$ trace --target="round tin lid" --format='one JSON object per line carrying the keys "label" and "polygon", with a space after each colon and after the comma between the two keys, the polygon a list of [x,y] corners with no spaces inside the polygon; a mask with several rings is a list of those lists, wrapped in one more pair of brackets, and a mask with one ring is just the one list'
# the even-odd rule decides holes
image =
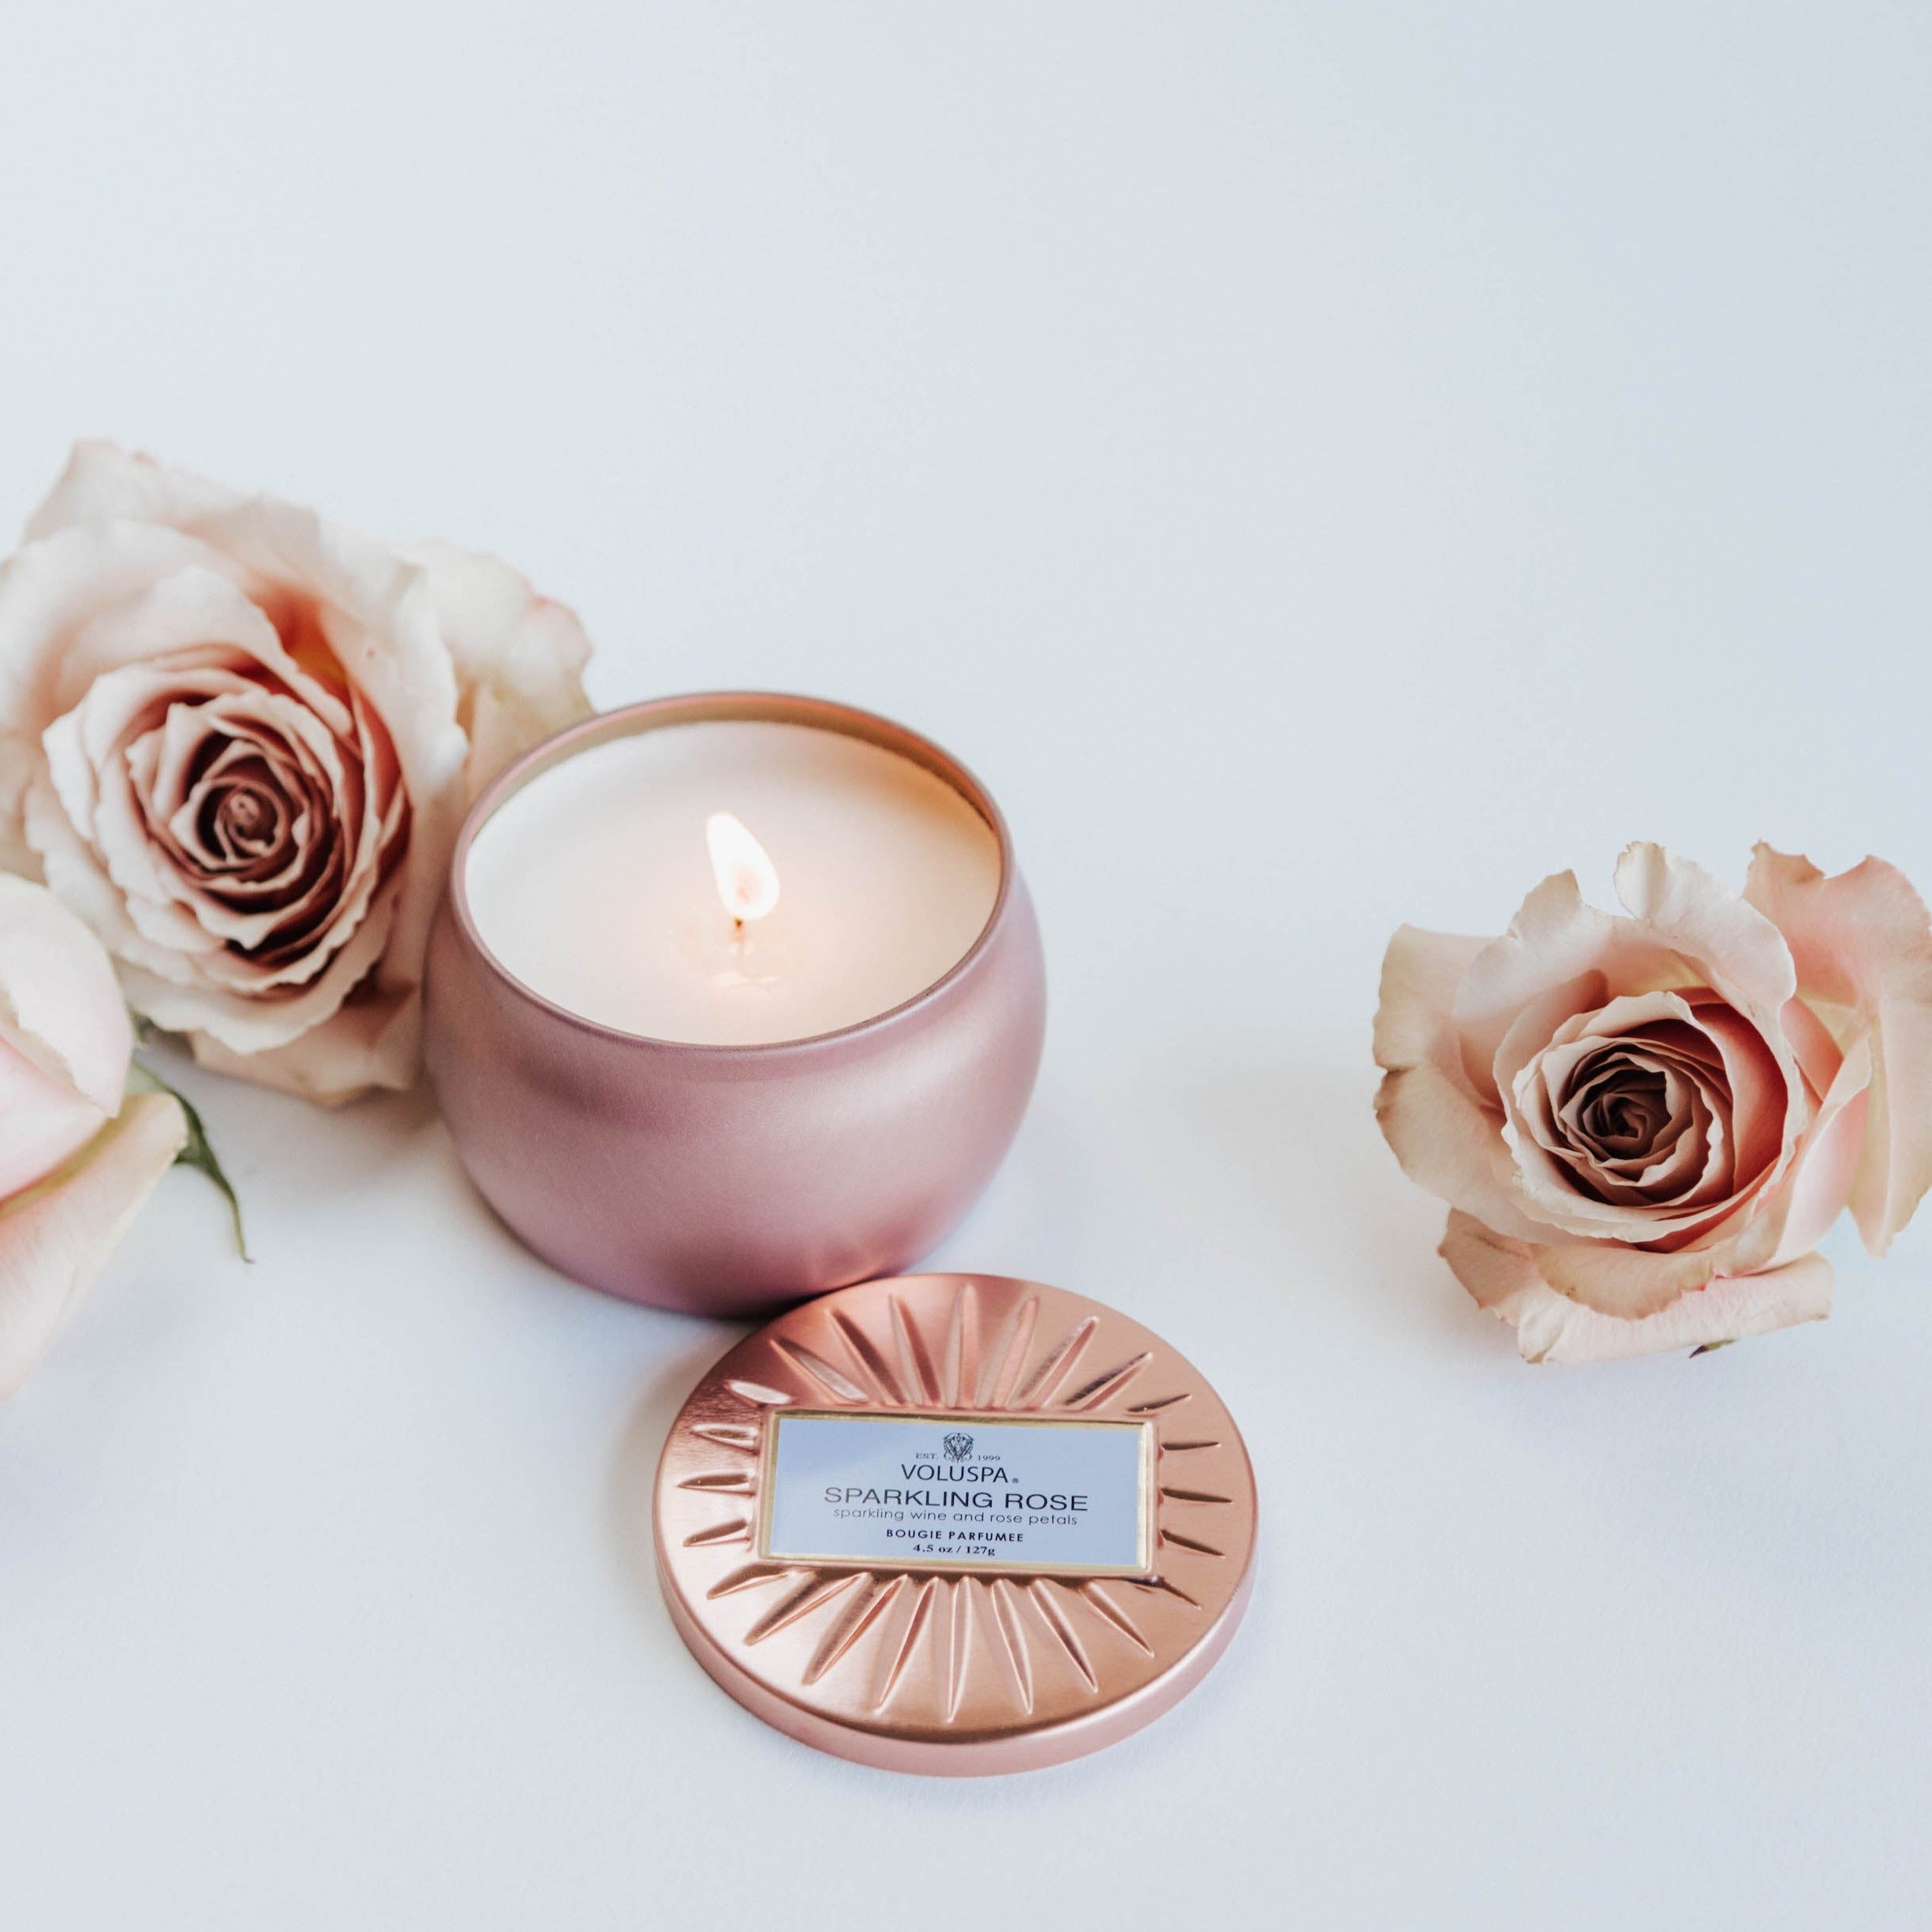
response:
{"label": "round tin lid", "polygon": [[1049,1286],[987,1275],[932,1275],[868,1282],[801,1304],[738,1343],[704,1377],[673,1424],[656,1478],[655,1530],[660,1576],[673,1621],[708,1674],[753,1713],[809,1745],[884,1768],[954,1776],[1011,1772],[1064,1761],[1119,1740],[1174,1705],[1204,1676],[1232,1636],[1248,1596],[1257,1515],[1254,1474],[1233,1420],[1201,1374],[1152,1332],[1102,1304]]}

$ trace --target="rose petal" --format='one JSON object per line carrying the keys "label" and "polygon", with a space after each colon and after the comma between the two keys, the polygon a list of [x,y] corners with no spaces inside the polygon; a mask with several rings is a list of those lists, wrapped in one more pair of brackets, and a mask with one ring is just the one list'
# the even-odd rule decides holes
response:
{"label": "rose petal", "polygon": [[131,1025],[110,962],[86,925],[51,893],[24,880],[0,874],[0,1027],[18,1050],[41,1071],[69,1086],[106,1117],[118,1106],[133,1043]]}
{"label": "rose petal", "polygon": [[[1547,1060],[1555,1063],[1551,1078],[1561,1078],[1580,1054],[1619,1037],[1623,1028],[1652,1029],[1665,1020],[1700,1032],[1705,1009],[1676,992],[1661,992],[1613,1000],[1565,1021],[1540,1056],[1530,1052],[1531,1042],[1546,1029],[1552,1014],[1546,1003],[1534,1004],[1506,1037],[1497,1055],[1497,1074],[1510,1077],[1504,1137],[1515,1162],[1519,1198],[1525,1213],[1549,1228],[1596,1239],[1652,1242],[1691,1230],[1728,1211],[1728,1192],[1713,1204],[1696,1188],[1681,1202],[1631,1199],[1624,1190],[1605,1186],[1600,1199],[1579,1190],[1556,1148],[1557,1133],[1541,1071]],[[1730,1096],[1712,1094],[1703,1102],[1713,1124],[1698,1159],[1699,1178],[1709,1173],[1721,1182],[1729,1160],[1729,1137],[1717,1123],[1730,1113]],[[1689,1071],[1695,1057],[1680,1056]]]}
{"label": "rose petal", "polygon": [[335,1012],[326,1026],[299,1033],[286,1041],[256,1050],[234,1050],[211,1033],[192,1032],[189,1037],[197,1063],[330,1106],[342,1104],[373,1088],[404,1089],[413,1083],[420,1055],[421,1001],[414,989],[383,991],[365,981]]}
{"label": "rose petal", "polygon": [[1741,1190],[1776,1168],[1810,1117],[1809,1099],[1794,1056],[1781,1033],[1777,1052],[1749,1018],[1725,1004],[1706,1001],[1695,1008],[1701,1030],[1718,1048],[1730,1096],[1735,1145],[1736,1185]]}
{"label": "rose petal", "polygon": [[[129,750],[127,798],[133,810],[113,828],[144,850],[160,844],[174,858],[161,883],[166,899],[189,910],[204,931],[251,956],[253,965],[275,934],[303,921],[312,905],[345,936],[375,884],[385,828],[366,813],[361,752],[331,737],[308,710],[287,696],[250,686],[170,711],[159,746],[148,739]],[[271,747],[278,766],[300,780],[300,795],[312,802],[306,850],[295,855],[274,895],[245,893],[237,900],[226,876],[211,876],[189,865],[180,830],[195,810],[200,787],[232,748],[266,756]],[[202,779],[168,817],[157,823],[178,768],[207,767]],[[320,970],[334,947],[318,941],[305,949],[316,957],[304,977]],[[367,880],[358,898],[346,901],[346,882]],[[143,785],[151,763],[151,785],[166,787],[157,794]],[[110,830],[103,813],[103,842],[107,843]]]}
{"label": "rose petal", "polygon": [[403,554],[425,571],[440,630],[454,656],[459,695],[458,717],[470,742],[464,784],[467,803],[522,749],[591,713],[581,680],[591,648],[575,614],[559,604],[539,597],[523,577],[499,559],[434,541],[406,547]]}
{"label": "rose petal", "polygon": [[1500,1119],[1473,1100],[1464,1088],[1431,1065],[1424,1065],[1385,1075],[1375,1100],[1377,1117],[1385,1139],[1411,1179],[1446,1201],[1523,1239],[1549,1239],[1556,1231],[1530,1218],[1519,1204],[1513,1164],[1501,1137]]}
{"label": "rose petal", "polygon": [[1769,1265],[1791,1260],[1816,1245],[1845,1207],[1850,1198],[1866,1134],[1872,1062],[1863,1041],[1845,1059],[1819,1106],[1781,1186],[1782,1200],[1771,1204],[1783,1221],[1777,1249]]}
{"label": "rose petal", "polygon": [[0,569],[0,720],[10,736],[33,742],[53,719],[73,708],[95,676],[127,660],[128,637],[117,639],[122,656],[95,658],[86,648],[90,625],[106,613],[148,593],[158,581],[200,566],[220,575],[220,559],[196,540],[175,531],[129,524],[64,531],[18,551]]}
{"label": "rose petal", "polygon": [[1385,955],[1375,1029],[1375,1054],[1385,1071],[1375,1109],[1385,1138],[1411,1179],[1441,1197],[1526,1238],[1543,1231],[1523,1214],[1513,1198],[1513,1168],[1500,1134],[1500,1112],[1479,1103],[1465,1076],[1450,1013],[1462,972],[1487,942],[1404,927],[1394,936]]}
{"label": "rose petal", "polygon": [[60,1166],[99,1131],[110,1116],[63,1078],[39,1064],[22,1049],[3,1005],[0,1003],[0,1199],[6,1198],[39,1182]]}
{"label": "rose petal", "polygon": [[[1612,1204],[1655,1207],[1698,1206],[1729,1194],[1731,1174],[1726,1126],[1729,1097],[1714,1092],[1701,1069],[1682,1063],[1669,1048],[1652,1048],[1642,1041],[1569,1048],[1583,1057],[1572,1071],[1564,1067],[1557,1048],[1538,1062],[1538,1084],[1549,1088],[1548,1103],[1553,1107],[1560,1084],[1569,1095],[1556,1112],[1547,1141],[1533,1118],[1539,1141],[1577,1175],[1579,1183]],[[1590,1124],[1594,1113],[1607,1108],[1626,1113],[1639,1104],[1629,1083],[1641,1078],[1654,1084],[1657,1094],[1646,1129],[1631,1133],[1627,1149],[1620,1152]]]}
{"label": "rose petal", "polygon": [[250,662],[286,685],[335,726],[344,723],[338,697],[297,663],[253,601],[261,591],[241,564],[186,532],[118,523],[65,531],[17,551],[0,574],[0,720],[9,732],[33,738],[83,701],[98,678],[164,656],[183,662],[229,666]]}
{"label": "rose petal", "polygon": [[1829,878],[1808,861],[1760,845],[1755,851],[1745,894],[1784,933],[1796,960],[1799,988],[1807,1000],[1825,1007],[1842,1044],[1869,1037],[1872,1072],[1863,1149],[1849,1204],[1867,1247],[1882,1254],[1932,1184],[1932,918],[1910,882],[1895,867],[1871,857],[1846,873]]}
{"label": "rose petal", "polygon": [[1785,1036],[1790,1041],[1804,1079],[1815,1098],[1822,1099],[1836,1080],[1845,1056],[1826,1026],[1800,996],[1788,1003],[1781,1017]]}
{"label": "rose petal", "polygon": [[1470,965],[1489,943],[1482,938],[1437,933],[1405,925],[1391,939],[1383,963],[1373,1036],[1373,1053],[1378,1066],[1396,1071],[1429,1060],[1451,1071],[1460,1063],[1452,1017],[1456,991]]}
{"label": "rose petal", "polygon": [[119,519],[154,525],[187,525],[196,518],[244,501],[237,491],[166,466],[102,439],[77,441],[65,469],[28,525],[25,536],[30,541],[76,525]]}
{"label": "rose petal", "polygon": [[1491,1085],[1503,1104],[1533,1060],[1552,1046],[1564,1044],[1582,1036],[1609,995],[1605,974],[1593,969],[1547,987],[1525,1002],[1500,1039],[1490,1064]]}
{"label": "rose petal", "polygon": [[170,1094],[141,1094],[129,1097],[115,1118],[68,1164],[39,1186],[0,1206],[0,1398],[13,1394],[62,1326],[78,1296],[92,1282],[148,1194],[185,1143],[188,1127],[180,1104]]}
{"label": "rose petal", "polygon": [[1546,1283],[1525,1245],[1496,1235],[1467,1215],[1452,1212],[1441,1251],[1473,1299],[1515,1328],[1520,1351],[1526,1361],[1578,1362],[1609,1360],[1728,1342],[1829,1315],[1833,1278],[1829,1262],[1812,1253],[1770,1272],[1716,1279],[1707,1287],[1681,1295],[1641,1319],[1621,1319],[1566,1299]]}
{"label": "rose petal", "polygon": [[1617,895],[1628,912],[1660,940],[1699,969],[1696,976],[1762,1024],[1774,1021],[1796,988],[1796,970],[1788,947],[1777,927],[1705,869],[1647,842],[1630,845],[1620,858],[1615,876]]}
{"label": "rose petal", "polygon": [[108,958],[92,932],[48,890],[17,877],[0,874],[0,1201],[43,1181],[93,1137],[118,1107],[132,1047],[132,1026]]}
{"label": "rose petal", "polygon": [[1527,897],[1504,934],[1482,948],[1470,962],[1456,991],[1454,1015],[1465,1073],[1478,1097],[1500,1106],[1503,1096],[1496,1068],[1504,1041],[1527,1007],[1583,976],[1600,973],[1616,938],[1616,921],[1584,902],[1574,873],[1565,873],[1547,878]]}
{"label": "rose petal", "polygon": [[[211,985],[202,979],[185,983],[162,978],[133,963],[123,966],[122,978],[131,1002],[166,1030],[211,1037],[235,1055],[245,1056],[288,1045],[334,1015],[347,996],[382,959],[393,928],[397,895],[393,887],[373,901],[361,924],[319,974],[304,985],[281,988],[275,997],[262,997],[263,979],[247,980],[239,970],[233,973],[234,986]],[[234,1071],[232,1059],[224,1063],[226,1071]]]}
{"label": "rose petal", "polygon": [[1603,1314],[1626,1320],[1639,1319],[1656,1313],[1685,1293],[1702,1288],[1722,1272],[1731,1258],[1728,1249],[1713,1244],[1671,1252],[1631,1246],[1616,1240],[1598,1239],[1556,1243],[1535,1249],[1534,1264],[1543,1280],[1560,1295]]}
{"label": "rose petal", "polygon": [[[210,939],[256,944],[279,914],[254,929],[218,916],[199,920],[199,932],[181,916],[204,910],[204,902],[181,869],[178,854],[156,850],[155,824],[143,783],[167,783],[167,766],[197,757],[213,737],[237,730],[275,733],[284,749],[311,772],[315,789],[357,822],[363,791],[358,768],[345,764],[338,742],[309,709],[293,699],[222,671],[170,674],[167,667],[140,667],[101,678],[80,707],[50,726],[44,738],[49,770],[68,820],[126,898],[127,921],[159,947],[193,951],[211,951]],[[159,727],[122,749],[120,736],[143,723],[144,713],[166,706]],[[123,734],[110,737],[96,729],[97,708],[125,722]]]}

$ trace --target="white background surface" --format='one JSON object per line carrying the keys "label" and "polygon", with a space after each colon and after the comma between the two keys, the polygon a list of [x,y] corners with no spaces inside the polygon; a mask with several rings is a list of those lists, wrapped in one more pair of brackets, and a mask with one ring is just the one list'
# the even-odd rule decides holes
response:
{"label": "white background surface", "polygon": [[424,1099],[323,1114],[210,1077],[192,1081],[247,1198],[258,1262],[241,1267],[198,1179],[172,1176],[35,1383],[0,1415],[0,1922],[11,1932],[733,1924],[1889,1926],[1923,1923],[1927,1880],[1932,1219],[1874,1266],[1841,1228],[1833,1319],[1702,1359],[1532,1370],[1433,1257],[1442,1212],[1406,1184],[1373,1131],[1367,1032],[1381,944],[1399,921],[1495,931],[1536,879],[1573,862],[1598,893],[1625,839],[1656,835],[1737,877],[1761,834],[1837,867],[1875,847],[1928,883],[1928,21],[1914,6],[1035,6],[264,5],[12,7],[0,49],[0,514],[24,520],[80,431],[305,499],[375,529],[498,548],[586,618],[600,702],[734,682],[821,690],[905,718],[973,764],[1007,808],[1046,925],[1055,1007],[1038,1101],[1000,1180],[937,1260],[1094,1292],[1157,1326],[1213,1375],[1244,1424],[1265,1493],[1263,1568],[1247,1627],[1202,1691],[1128,1745],[1033,1778],[959,1785],[890,1777],[811,1754],[742,1713],[686,1657],[660,1606],[648,1559],[647,1481],[668,1417],[728,1331],[609,1302],[547,1274],[480,1209]]}

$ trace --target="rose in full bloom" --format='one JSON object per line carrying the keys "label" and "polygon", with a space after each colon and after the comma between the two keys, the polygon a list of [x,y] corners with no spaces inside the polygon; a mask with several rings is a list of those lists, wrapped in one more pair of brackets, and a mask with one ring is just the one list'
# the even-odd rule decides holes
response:
{"label": "rose in full bloom", "polygon": [[280,500],[237,493],[100,443],[83,443],[0,577],[0,860],[45,882],[92,926],[114,957],[129,1003],[159,1026],[187,1035],[202,1062],[324,1101],[413,1083],[420,1069],[420,992],[427,937],[463,809],[511,756],[588,711],[580,678],[589,649],[577,620],[501,562],[441,545],[388,547]]}
{"label": "rose in full bloom", "polygon": [[1760,846],[1741,899],[1702,869],[1640,843],[1624,853],[1615,875],[1622,917],[1588,907],[1568,873],[1538,886],[1499,939],[1465,938],[1403,929],[1387,951],[1375,1036],[1382,1130],[1410,1176],[1451,1205],[1443,1255],[1477,1302],[1512,1324],[1526,1358],[1583,1361],[1732,1340],[1829,1313],[1832,1271],[1811,1250],[1848,1203],[1870,1250],[1882,1253],[1932,1183],[1932,924],[1904,876],[1875,858],[1836,877]]}
{"label": "rose in full bloom", "polygon": [[0,1399],[12,1395],[49,1343],[80,1292],[92,1282],[155,1183],[183,1147],[188,1128],[180,1104],[166,1093],[124,1096],[133,1039],[111,962],[92,932],[45,889],[14,876],[0,875]]}

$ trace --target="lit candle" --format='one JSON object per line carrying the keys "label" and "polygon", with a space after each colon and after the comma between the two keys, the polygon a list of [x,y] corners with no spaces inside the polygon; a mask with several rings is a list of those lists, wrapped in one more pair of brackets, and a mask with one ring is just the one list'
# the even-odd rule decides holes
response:
{"label": "lit candle", "polygon": [[937,746],[884,719],[824,701],[751,693],[663,700],[586,720],[525,755],[477,800],[460,835],[429,952],[425,1052],[450,1132],[480,1190],[529,1246],[575,1278],[631,1299],[712,1313],[744,1314],[904,1268],[928,1252],[981,1190],[1017,1130],[1040,1059],[1045,990],[1037,927],[998,809],[974,779]]}
{"label": "lit candle", "polygon": [[962,957],[988,922],[1000,885],[1000,851],[994,830],[960,793],[929,770],[866,740],[796,723],[739,719],[695,722],[613,739],[544,772],[505,802],[473,839],[464,877],[476,932],[503,966],[546,1000],[612,1029],[660,1040],[725,1045],[797,1040],[835,1031],[883,1014],[923,991]]}

